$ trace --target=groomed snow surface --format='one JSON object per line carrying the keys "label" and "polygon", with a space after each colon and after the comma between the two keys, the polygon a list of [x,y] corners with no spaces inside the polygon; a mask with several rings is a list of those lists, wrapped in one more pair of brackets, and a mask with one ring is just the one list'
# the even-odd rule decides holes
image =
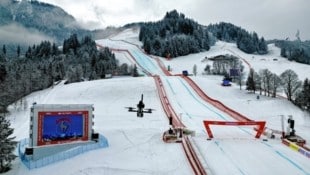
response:
{"label": "groomed snow surface", "polygon": [[[95,110],[95,131],[103,135],[108,139],[109,147],[102,149],[91,151],[73,158],[52,164],[45,167],[29,170],[17,158],[14,162],[13,169],[4,175],[52,175],[56,174],[77,175],[87,175],[115,174],[119,175],[136,174],[172,174],[183,175],[194,174],[188,162],[181,145],[177,143],[163,143],[162,138],[163,132],[169,128],[168,121],[162,109],[155,83],[153,77],[145,77],[136,78],[128,77],[115,77],[111,79],[69,84],[65,85],[61,83],[51,88],[33,93],[25,98],[28,105],[27,110],[17,105],[11,105],[9,118],[15,131],[16,140],[27,138],[29,134],[29,106],[34,102],[52,104],[94,104]],[[144,54],[135,46],[127,43],[122,40],[141,45],[138,40],[138,32],[134,30],[127,30],[114,36],[111,39],[99,40],[98,44],[120,49],[128,49],[136,58],[139,64],[151,73],[160,75],[168,97],[171,104],[185,125],[196,132],[196,136],[190,138],[200,159],[206,169],[213,174],[225,175],[229,174],[254,175],[267,174],[310,175],[310,159],[290,149],[282,143],[279,138],[265,140],[254,138],[255,132],[252,126],[241,127],[231,126],[211,126],[215,138],[207,141],[207,135],[202,120],[215,120],[234,121],[231,117],[202,100],[181,77],[176,76],[168,77],[164,76],[154,60]],[[241,89],[235,84],[231,87],[222,87],[220,84],[223,77],[202,75],[203,69],[209,62],[204,60],[205,56],[209,57],[225,53],[237,55],[245,59],[257,70],[264,68],[268,68],[273,72],[280,74],[286,69],[291,68],[297,72],[302,81],[310,72],[309,66],[287,61],[277,56],[279,51],[276,47],[270,46],[270,54],[263,56],[250,55],[242,53],[232,44],[222,42],[218,43],[207,52],[181,57],[170,61],[160,58],[166,66],[171,66],[173,74],[178,74],[184,70],[191,72],[195,63],[198,68],[198,75],[191,78],[211,97],[221,101],[226,105],[253,120],[265,120],[269,128],[281,130],[281,116],[293,115],[296,122],[296,128],[297,134],[310,141],[310,116],[300,110],[284,99],[261,96],[259,100],[256,99],[257,94],[250,94]],[[135,113],[129,113],[125,107],[135,106],[140,99],[140,94],[144,94],[144,102],[147,108],[157,109],[151,114],[147,114],[142,118],[137,118]],[[133,59],[127,54],[123,52],[115,52],[121,63],[134,63]],[[279,61],[272,61],[276,57]]]}
{"label": "groomed snow surface", "polygon": [[[65,85],[61,84],[49,89],[31,94],[27,99],[29,104],[35,101],[38,103],[59,104],[73,104],[77,103],[86,104],[94,104],[95,110],[95,131],[104,135],[108,140],[109,144],[108,148],[91,151],[68,160],[66,160],[41,168],[28,170],[18,159],[14,166],[14,170],[7,174],[31,175],[36,174],[40,175],[45,174],[102,174],[152,174],[156,173],[163,174],[191,174],[191,170],[179,144],[165,144],[162,140],[162,135],[165,130],[169,128],[167,119],[163,114],[153,78],[142,78],[135,80],[131,78],[115,78],[107,80],[102,80]],[[29,111],[13,112],[10,117],[13,123],[17,140],[28,137],[29,115]],[[145,118],[137,118],[135,113],[129,113],[125,107],[130,106],[135,106],[143,92],[146,107],[151,107],[157,110],[152,114],[145,114]]]}

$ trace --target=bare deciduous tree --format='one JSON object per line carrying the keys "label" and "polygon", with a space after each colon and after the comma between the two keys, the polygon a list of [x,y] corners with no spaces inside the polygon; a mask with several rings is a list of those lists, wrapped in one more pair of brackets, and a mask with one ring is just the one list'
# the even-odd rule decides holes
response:
{"label": "bare deciduous tree", "polygon": [[284,89],[286,96],[287,94],[287,99],[290,101],[292,101],[293,97],[296,93],[299,88],[300,88],[302,83],[301,82],[298,78],[298,76],[293,70],[289,69],[285,71],[280,75],[281,79],[281,83]]}

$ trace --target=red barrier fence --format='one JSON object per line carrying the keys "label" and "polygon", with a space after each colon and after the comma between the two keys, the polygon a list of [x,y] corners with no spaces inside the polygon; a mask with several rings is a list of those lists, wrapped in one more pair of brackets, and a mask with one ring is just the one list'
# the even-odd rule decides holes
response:
{"label": "red barrier fence", "polygon": [[[126,52],[133,60],[142,70],[147,76],[152,76],[152,74],[145,69],[139,64],[135,58],[128,50],[124,49],[120,49],[110,48],[109,46],[109,50],[111,51],[118,52]],[[97,44],[97,47],[101,48],[105,48],[104,46]]]}
{"label": "red barrier fence", "polygon": [[[228,114],[232,117],[238,121],[252,121],[252,120],[241,114],[230,108],[226,106],[221,102],[210,97],[206,95],[200,87],[191,79],[187,76],[181,76],[195,91],[202,99],[211,104],[222,111]],[[165,75],[170,76],[172,75],[165,67],[163,63],[158,59],[160,58],[155,58],[158,64],[161,68]]]}
{"label": "red barrier fence", "polygon": [[171,76],[172,75],[166,68],[162,61],[157,57],[154,58],[153,56],[154,60],[155,59],[157,63],[162,70],[166,76]]}
{"label": "red barrier fence", "polygon": [[[173,109],[166,95],[166,93],[161,80],[159,76],[154,76],[154,78],[161,102],[167,117],[172,117],[172,123],[173,127],[178,127],[184,128],[185,126],[180,120],[179,118]],[[182,146],[189,161],[192,168],[196,175],[205,175],[207,174],[204,169],[195,151],[192,146],[190,141],[187,136],[183,136],[182,141]]]}
{"label": "red barrier fence", "polygon": [[187,136],[184,136],[182,140],[182,145],[188,159],[196,175],[205,175],[207,174],[199,160],[199,159],[196,154],[194,150],[190,141]]}
{"label": "red barrier fence", "polygon": [[185,127],[185,126],[180,120],[178,116],[174,110],[173,109],[168,99],[164,88],[161,80],[159,76],[154,76],[155,81],[159,96],[160,96],[160,100],[162,104],[162,105],[167,117],[172,117],[172,123],[173,127]]}
{"label": "red barrier fence", "polygon": [[221,102],[210,97],[205,94],[201,89],[193,80],[186,76],[182,76],[185,81],[190,85],[201,98],[214,106],[224,112],[228,114],[233,118],[238,121],[253,121],[251,120],[245,116],[226,106]]}

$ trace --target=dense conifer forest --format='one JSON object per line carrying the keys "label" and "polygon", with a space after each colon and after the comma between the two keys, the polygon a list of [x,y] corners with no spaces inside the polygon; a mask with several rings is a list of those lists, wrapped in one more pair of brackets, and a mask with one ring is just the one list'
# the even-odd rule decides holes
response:
{"label": "dense conifer forest", "polygon": [[5,112],[8,105],[19,100],[21,101],[24,96],[32,92],[50,87],[62,80],[66,80],[66,83],[70,83],[105,78],[106,75],[112,75],[116,73],[122,75],[130,75],[130,66],[125,64],[119,65],[113,53],[112,54],[108,48],[98,50],[95,41],[91,39],[91,37],[87,36],[79,40],[76,33],[65,39],[61,50],[56,45],[51,43],[48,41],[43,41],[37,45],[29,46],[26,52],[24,54],[17,48],[15,55],[8,57],[6,54],[6,49],[5,44],[0,52],[0,112]]}
{"label": "dense conifer forest", "polygon": [[171,58],[190,54],[191,53],[196,53],[209,50],[211,46],[215,43],[215,40],[205,27],[202,26],[193,20],[185,17],[185,15],[174,10],[175,11],[167,12],[163,20],[156,22],[142,23],[139,36],[139,40],[143,42],[143,48],[147,53],[164,57],[169,57]]}

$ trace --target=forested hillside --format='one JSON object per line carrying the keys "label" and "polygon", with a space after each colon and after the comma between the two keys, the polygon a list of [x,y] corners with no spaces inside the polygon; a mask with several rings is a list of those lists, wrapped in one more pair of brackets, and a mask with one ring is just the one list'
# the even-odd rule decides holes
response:
{"label": "forested hillside", "polygon": [[174,57],[181,56],[208,50],[214,44],[216,39],[229,42],[235,42],[238,48],[246,53],[265,54],[268,52],[268,48],[264,38],[263,37],[259,38],[256,32],[250,33],[246,30],[229,23],[222,22],[218,24],[211,24],[206,27],[199,24],[191,19],[186,18],[185,15],[174,10],[166,13],[165,17],[160,21],[141,24],[141,28],[139,38],[139,40],[143,42],[143,48],[147,53],[164,57]]}
{"label": "forested hillside", "polygon": [[282,40],[277,40],[275,41],[275,45],[281,48],[281,56],[284,57],[288,58],[289,60],[293,60],[297,62],[308,64],[310,64],[310,41],[301,41],[298,39],[294,41]]}
{"label": "forested hillside", "polygon": [[139,37],[139,40],[143,42],[143,48],[147,53],[160,56],[167,57],[175,57],[180,56],[187,55],[191,53],[197,53],[201,51],[205,51],[210,49],[210,46],[214,44],[215,42],[214,38],[210,34],[206,28],[200,25],[196,22],[192,20],[185,17],[185,15],[174,10],[175,11],[167,12],[163,20],[156,22],[151,22],[142,24]]}
{"label": "forested hillside", "polygon": [[[7,106],[33,91],[44,89],[51,86],[56,82],[61,80],[66,79],[68,83],[77,82],[85,80],[89,80],[105,78],[106,74],[112,74],[113,72],[118,70],[118,63],[113,54],[106,48],[102,50],[98,51],[95,43],[91,38],[87,36],[80,40],[78,40],[77,35],[73,34],[70,38],[64,40],[63,49],[59,50],[56,46],[48,41],[44,41],[37,45],[29,46],[27,51],[24,53],[17,54],[13,57],[8,57],[3,51],[0,51],[0,113],[5,111]],[[128,69],[127,65],[124,69]]]}
{"label": "forested hillside", "polygon": [[19,2],[12,0],[1,0],[0,7],[0,25],[8,25],[14,23],[16,23],[34,32],[36,31],[46,35],[52,38],[57,42],[62,42],[66,38],[67,38],[73,33],[79,33],[80,35],[89,31],[81,29],[78,24],[74,17],[69,14],[59,7],[49,4],[40,2],[36,0],[24,0]]}
{"label": "forested hillside", "polygon": [[220,22],[222,23],[216,24],[211,24],[208,26],[208,30],[213,33],[216,38],[223,41],[230,42],[234,42],[236,43],[238,48],[243,51],[250,54],[254,53],[261,54],[265,54],[268,52],[268,48],[266,43],[264,37],[259,38],[256,32],[250,33],[247,31],[230,23]]}
{"label": "forested hillside", "polygon": [[64,39],[68,38],[72,33],[77,33],[82,36],[90,35],[90,31],[82,29],[74,18],[74,17],[69,14],[59,7],[49,4],[37,1],[38,0],[24,0],[20,1],[12,0],[0,0],[0,45],[6,45],[6,50],[8,55],[13,54],[19,45],[21,51],[25,51],[28,45],[37,44],[44,40],[49,40],[50,42],[54,42],[58,45],[61,45]]}

